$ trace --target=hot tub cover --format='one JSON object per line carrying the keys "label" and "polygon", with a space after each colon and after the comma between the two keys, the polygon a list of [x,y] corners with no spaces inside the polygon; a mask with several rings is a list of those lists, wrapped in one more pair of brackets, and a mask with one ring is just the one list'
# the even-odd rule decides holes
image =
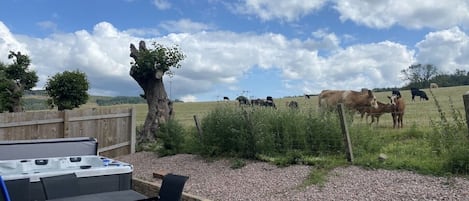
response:
{"label": "hot tub cover", "polygon": [[97,155],[98,143],[96,139],[91,137],[77,137],[73,138],[64,138],[46,139],[26,140],[4,141],[0,141],[0,160],[28,159],[37,158],[58,157],[62,157],[82,155]]}

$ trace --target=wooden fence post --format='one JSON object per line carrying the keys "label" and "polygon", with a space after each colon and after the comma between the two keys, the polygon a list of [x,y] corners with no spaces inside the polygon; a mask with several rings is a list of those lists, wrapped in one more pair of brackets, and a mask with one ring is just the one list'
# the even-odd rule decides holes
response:
{"label": "wooden fence post", "polygon": [[[464,93],[463,98],[464,105],[466,118],[466,124],[468,127],[469,129],[469,91],[468,91]],[[468,134],[469,136],[469,133]]]}
{"label": "wooden fence post", "polygon": [[136,152],[136,111],[135,107],[133,107],[129,110],[131,110],[131,117],[130,130],[131,128],[130,135],[131,133],[130,140],[130,153],[132,154]]}
{"label": "wooden fence post", "polygon": [[66,138],[70,136],[70,130],[69,126],[70,122],[69,117],[69,110],[65,110],[61,111],[63,112],[63,138]]}
{"label": "wooden fence post", "polygon": [[195,123],[196,127],[198,131],[199,137],[199,139],[202,139],[202,129],[200,128],[200,124],[196,115],[193,116]]}
{"label": "wooden fence post", "polygon": [[344,138],[345,149],[347,160],[348,162],[353,163],[353,154],[351,142],[350,138],[346,121],[344,107],[342,103],[337,105],[338,115],[339,113],[339,119],[342,131]]}

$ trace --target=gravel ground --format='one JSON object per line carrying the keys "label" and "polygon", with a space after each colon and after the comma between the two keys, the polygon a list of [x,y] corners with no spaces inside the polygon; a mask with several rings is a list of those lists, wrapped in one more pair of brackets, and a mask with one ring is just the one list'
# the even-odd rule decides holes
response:
{"label": "gravel ground", "polygon": [[190,176],[184,188],[185,192],[212,200],[234,201],[241,200],[265,201],[306,200],[370,200],[374,201],[387,200],[469,200],[469,179],[454,177],[450,178],[425,176],[406,171],[368,170],[354,166],[336,168],[329,174],[327,183],[320,187],[315,185],[301,187],[302,181],[309,175],[310,167],[302,165],[297,165],[281,168],[262,162],[249,162],[243,167],[239,169],[230,169],[231,163],[227,160],[220,160],[209,162],[196,155],[182,154],[166,157],[159,157],[155,154],[150,152],[139,152],[134,154],[115,158],[134,165],[134,176],[145,180],[161,182],[152,178],[152,172],[164,170],[177,174]]}

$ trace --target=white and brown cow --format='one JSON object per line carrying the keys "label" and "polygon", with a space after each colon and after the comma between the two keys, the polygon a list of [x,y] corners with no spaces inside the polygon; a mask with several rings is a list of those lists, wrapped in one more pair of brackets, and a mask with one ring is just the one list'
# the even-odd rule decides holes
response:
{"label": "white and brown cow", "polygon": [[349,90],[323,90],[319,95],[319,108],[322,110],[327,109],[331,110],[336,108],[337,104],[342,103],[347,109],[360,111],[364,108],[369,107],[378,108],[377,100],[371,90],[363,91],[361,92]]}

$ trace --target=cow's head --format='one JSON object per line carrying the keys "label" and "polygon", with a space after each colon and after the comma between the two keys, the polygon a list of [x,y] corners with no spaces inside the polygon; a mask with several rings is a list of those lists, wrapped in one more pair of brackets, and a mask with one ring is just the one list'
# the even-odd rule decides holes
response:
{"label": "cow's head", "polygon": [[396,100],[400,97],[396,95],[391,95],[393,96],[387,96],[389,100],[390,99],[391,106],[392,105],[396,105]]}
{"label": "cow's head", "polygon": [[370,106],[376,109],[378,108],[378,105],[376,97],[374,95],[371,90],[368,90],[368,95],[370,103]]}

